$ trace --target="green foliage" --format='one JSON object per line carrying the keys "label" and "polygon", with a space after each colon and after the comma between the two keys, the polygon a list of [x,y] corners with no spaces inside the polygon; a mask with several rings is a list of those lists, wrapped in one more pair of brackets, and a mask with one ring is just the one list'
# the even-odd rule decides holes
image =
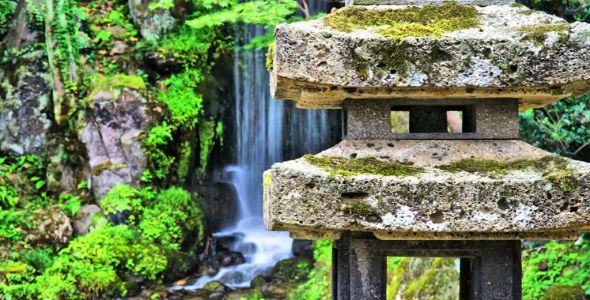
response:
{"label": "green foliage", "polygon": [[199,71],[194,69],[188,69],[181,73],[173,75],[168,79],[164,81],[167,90],[158,92],[158,100],[166,105],[170,116],[169,120],[175,128],[181,127],[191,129],[197,124],[199,115],[201,114],[203,106],[202,102],[203,100],[200,94],[195,93],[195,89],[201,81],[201,75]]}
{"label": "green foliage", "polygon": [[576,156],[586,149],[590,143],[590,94],[586,94],[581,96],[573,98],[567,98],[550,105],[544,108],[536,109],[530,109],[520,114],[520,122],[521,138],[530,143],[545,150],[568,156]]}
{"label": "green foliage", "polygon": [[539,299],[544,296],[549,287],[554,285],[569,286],[579,286],[586,291],[590,291],[590,241],[582,241],[581,243],[567,242],[550,242],[542,247],[525,251],[523,257],[523,299]]}
{"label": "green foliage", "polygon": [[289,294],[288,299],[293,300],[305,299],[308,300],[326,300],[331,298],[331,280],[330,273],[332,257],[332,241],[317,241],[315,244],[314,255],[315,265],[313,270],[309,273],[307,281],[297,287],[294,291]]}
{"label": "green foliage", "polygon": [[41,198],[45,197],[45,179],[44,181],[45,172],[44,161],[40,157],[30,155],[11,158],[0,156],[0,208],[12,208],[18,205],[20,202],[34,198]]}
{"label": "green foliage", "polygon": [[142,181],[151,181],[153,174],[157,179],[162,180],[168,176],[170,168],[174,162],[174,157],[168,156],[165,148],[173,139],[172,133],[174,126],[168,124],[165,122],[152,128],[144,142],[144,146],[146,147],[146,152],[148,156],[148,162],[151,172],[144,173]]}
{"label": "green foliage", "polygon": [[[156,194],[151,188],[137,189],[122,185],[118,185],[110,190],[105,200],[110,211],[118,211],[129,207],[138,212],[142,212],[138,223],[116,226],[100,221],[95,230],[86,235],[77,237],[56,255],[52,249],[35,248],[27,250],[16,256],[11,261],[0,263],[0,291],[9,298],[64,299],[113,298],[126,295],[128,285],[123,278],[127,275],[141,276],[151,280],[160,280],[169,265],[168,259],[180,251],[188,251],[180,247],[187,238],[198,240],[204,235],[203,216],[200,209],[187,192],[182,189],[173,187]],[[3,223],[0,214],[0,225]],[[187,249],[191,253],[195,249]]]}
{"label": "green foliage", "polygon": [[187,22],[188,25],[194,28],[213,27],[222,25],[228,23],[238,23],[238,22],[262,25],[273,26],[284,21],[287,17],[295,12],[299,7],[296,1],[288,0],[256,0],[247,2],[229,1],[224,1],[223,4],[225,7],[215,12],[204,14],[194,19]]}
{"label": "green foliage", "polygon": [[565,18],[570,21],[581,21],[590,22],[590,5],[588,1],[582,0],[519,0],[528,6],[538,10],[542,10],[554,14],[559,15]]}
{"label": "green foliage", "polygon": [[156,198],[153,204],[149,206],[144,210],[139,227],[142,232],[142,238],[147,242],[152,244],[161,245],[164,249],[171,250],[180,250],[180,246],[187,234],[197,240],[201,240],[204,236],[204,229],[202,221],[204,217],[196,202],[191,197],[189,193],[180,188],[172,187],[160,193]]}
{"label": "green foliage", "polygon": [[124,184],[118,184],[113,187],[101,201],[100,204],[103,213],[107,215],[125,211],[136,212],[141,208],[142,202],[141,198],[140,198],[136,189]]}
{"label": "green foliage", "polygon": [[6,33],[8,24],[14,12],[16,5],[17,4],[13,1],[5,0],[0,0],[0,37],[1,37]]}
{"label": "green foliage", "polygon": [[61,194],[59,197],[59,202],[60,202],[59,206],[67,217],[73,218],[81,207],[81,200],[79,196],[77,196],[69,194]]}

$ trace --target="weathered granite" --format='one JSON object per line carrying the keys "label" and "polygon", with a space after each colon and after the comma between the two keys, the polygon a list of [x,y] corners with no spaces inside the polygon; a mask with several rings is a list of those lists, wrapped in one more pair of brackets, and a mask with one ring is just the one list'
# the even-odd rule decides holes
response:
{"label": "weathered granite", "polygon": [[[338,157],[346,159],[374,158],[384,162],[410,164],[413,169],[404,176],[387,176],[365,173],[358,174],[330,170],[314,165],[306,158],[276,164],[264,174],[264,207],[265,221],[269,230],[288,230],[298,237],[336,239],[342,231],[372,232],[380,239],[537,239],[576,238],[579,231],[590,230],[590,164],[556,156],[517,140],[442,141],[388,140],[355,141],[346,140],[315,157]],[[450,164],[468,160],[510,162],[521,167],[494,172],[492,167],[484,173],[450,168]]]}
{"label": "weathered granite", "polygon": [[[577,22],[570,24],[555,16],[532,10],[520,5],[492,5],[484,7],[474,6],[479,14],[479,25],[472,28],[446,32],[440,36],[407,37],[402,40],[386,37],[379,32],[383,27],[356,28],[348,32],[327,26],[326,21],[332,14],[317,20],[278,25],[275,32],[276,42],[271,60],[272,74],[271,90],[274,98],[295,100],[300,108],[340,108],[344,99],[398,98],[415,99],[470,98],[520,98],[521,107],[538,106],[586,91],[590,86],[590,24]],[[405,9],[409,6],[365,6],[371,10]]]}

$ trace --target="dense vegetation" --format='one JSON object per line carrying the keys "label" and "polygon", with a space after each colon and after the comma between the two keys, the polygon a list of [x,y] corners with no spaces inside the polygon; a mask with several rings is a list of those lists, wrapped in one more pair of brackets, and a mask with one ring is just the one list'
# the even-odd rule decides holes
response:
{"label": "dense vegetation", "polygon": [[[235,48],[232,31],[243,23],[259,24],[267,29],[267,34],[253,40],[246,48],[267,46],[272,40],[271,32],[276,24],[290,18],[299,7],[295,0],[257,0],[246,2],[233,0],[145,1],[141,3],[105,0],[48,0],[40,2],[24,0],[0,0],[0,98],[0,114],[19,99],[17,80],[39,71],[50,84],[45,113],[51,120],[49,139],[44,151],[33,153],[0,152],[0,292],[5,299],[84,299],[102,297],[111,298],[135,293],[144,286],[175,280],[192,272],[207,232],[203,213],[196,196],[184,189],[188,183],[199,183],[205,176],[213,149],[223,142],[222,102],[210,92],[223,84],[213,74],[216,67],[228,59]],[[83,154],[80,130],[97,117],[93,113],[99,95],[106,91],[119,95],[130,90],[146,101],[152,120],[141,134],[141,146],[148,164],[137,183],[112,187],[104,196],[96,197],[84,163],[90,158]],[[543,245],[533,245],[525,250],[523,287],[526,299],[558,299],[560,291],[590,293],[590,242],[582,239],[577,242],[553,242]],[[542,109],[531,110],[521,113],[521,137],[534,145],[567,156],[590,161],[590,95],[566,99]],[[307,280],[290,291],[290,299],[328,299],[330,294],[331,242],[322,241],[315,244],[315,265],[309,274],[296,276]],[[565,16],[568,20],[590,21],[590,6],[584,0],[527,0],[527,5]],[[82,207],[97,204],[101,210],[87,218],[87,232],[74,232],[66,224],[83,219]],[[406,264],[405,260],[390,259],[390,278]],[[70,189],[62,189],[65,169],[72,170]],[[405,291],[413,295],[426,285],[425,278]],[[388,288],[397,291],[401,281],[392,279]],[[449,266],[447,261],[435,260],[433,266]],[[26,42],[14,38],[23,35],[27,37]],[[307,265],[301,264],[299,270],[308,270]],[[38,69],[25,68],[39,63]],[[3,73],[11,74],[2,82]],[[430,271],[423,278],[433,277]],[[121,166],[103,166],[115,169]],[[250,298],[259,298],[258,292]]]}
{"label": "dense vegetation", "polygon": [[[139,2],[96,0],[85,1],[65,0],[36,2],[23,0],[0,0],[0,55],[2,78],[0,112],[11,110],[10,104],[23,102],[18,79],[35,75],[26,68],[44,60],[38,67],[50,89],[46,114],[50,119],[50,146],[31,155],[19,155],[17,151],[0,153],[0,294],[2,299],[70,299],[111,298],[135,293],[143,287],[179,278],[193,272],[206,232],[204,217],[197,198],[181,187],[188,183],[201,181],[206,172],[213,147],[223,142],[223,127],[219,101],[210,90],[220,89],[212,72],[218,60],[227,60],[235,46],[232,37],[235,24],[250,23],[265,26],[270,34],[276,23],[282,22],[298,8],[297,2],[288,0],[259,0],[242,3],[234,0],[155,1]],[[114,186],[106,195],[98,197],[92,182],[87,179],[107,169],[114,173],[125,165],[106,164],[85,172],[88,146],[84,130],[93,124],[98,127],[105,114],[97,108],[107,93],[119,102],[122,96],[137,99],[149,113],[149,121],[140,130],[141,150],[145,155],[147,163],[139,181]],[[64,191],[64,167],[73,170],[69,181],[75,187]],[[101,211],[85,216],[80,209],[96,203]],[[73,232],[69,223],[85,221],[84,233]],[[254,41],[251,47],[264,47],[271,40],[269,35]],[[16,36],[25,36],[28,43],[21,43]]]}

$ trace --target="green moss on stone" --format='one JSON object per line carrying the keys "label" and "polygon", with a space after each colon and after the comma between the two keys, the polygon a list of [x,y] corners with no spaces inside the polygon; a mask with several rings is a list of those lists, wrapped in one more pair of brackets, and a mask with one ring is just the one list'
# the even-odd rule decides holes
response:
{"label": "green moss on stone", "polygon": [[534,42],[538,44],[543,44],[547,37],[547,33],[552,32],[557,32],[560,38],[560,41],[564,41],[567,37],[566,33],[569,28],[569,23],[546,23],[544,24],[528,25],[519,27],[518,30],[524,34],[523,40],[529,40]]}
{"label": "green moss on stone", "polygon": [[305,155],[304,159],[315,166],[329,171],[331,175],[350,176],[365,174],[371,174],[387,176],[414,176],[424,171],[422,168],[414,167],[410,165],[392,162],[384,162],[372,157],[358,158],[350,158],[323,156]]}
{"label": "green moss on stone", "polygon": [[480,173],[488,175],[504,175],[515,170],[523,170],[528,168],[545,169],[551,166],[554,166],[559,169],[567,168],[567,162],[564,158],[552,156],[548,156],[540,159],[532,160],[501,161],[491,160],[485,160],[465,159],[454,162],[447,165],[440,166],[439,169],[451,172],[458,172],[463,171],[471,173]]}
{"label": "green moss on stone", "polygon": [[117,74],[112,76],[104,77],[98,79],[93,90],[89,95],[88,99],[93,99],[96,94],[100,92],[111,92],[117,98],[122,88],[127,88],[137,90],[142,92],[146,90],[146,85],[142,78],[138,76],[121,74]]}
{"label": "green moss on stone", "polygon": [[268,50],[266,57],[266,67],[269,72],[271,72],[273,69],[274,57],[274,53],[275,43],[273,43],[269,45]]}
{"label": "green moss on stone", "polygon": [[567,160],[561,157],[555,156],[547,156],[540,159],[532,160],[501,161],[489,160],[482,160],[466,159],[454,162],[447,165],[440,166],[439,169],[451,172],[458,172],[463,171],[471,173],[478,173],[490,176],[494,176],[505,175],[511,171],[522,170],[529,168],[533,168],[543,172],[543,178],[555,185],[565,192],[575,191],[579,189],[579,181],[576,177],[574,171],[568,168]]}
{"label": "green moss on stone", "polygon": [[448,32],[471,28],[478,26],[480,21],[480,17],[475,7],[463,5],[455,2],[446,2],[441,5],[426,5],[421,7],[413,6],[401,9],[372,9],[360,6],[348,6],[339,10],[325,18],[326,25],[338,31],[348,32],[359,29],[365,29],[369,28],[382,35],[394,39],[400,40],[410,37],[417,37],[430,36],[439,37]]}
{"label": "green moss on stone", "polygon": [[562,191],[567,192],[571,192],[579,190],[580,183],[572,169],[564,169],[562,170],[556,170],[548,172],[543,175],[544,179],[559,187]]}
{"label": "green moss on stone", "polygon": [[267,187],[271,184],[272,180],[272,174],[269,172],[264,174],[263,183],[263,187]]}

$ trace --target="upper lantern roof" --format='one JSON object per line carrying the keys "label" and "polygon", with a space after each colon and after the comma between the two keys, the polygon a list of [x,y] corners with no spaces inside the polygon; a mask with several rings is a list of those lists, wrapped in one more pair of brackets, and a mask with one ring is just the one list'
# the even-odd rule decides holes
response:
{"label": "upper lantern roof", "polygon": [[[348,6],[317,20],[278,25],[276,32],[276,43],[269,59],[272,76],[271,90],[275,98],[295,100],[299,108],[340,108],[344,99],[377,99],[381,98],[428,99],[455,98],[518,98],[521,106],[538,106],[587,91],[590,85],[590,23],[568,23],[562,19],[545,13],[531,10],[519,4],[506,5],[472,6],[452,1],[421,6],[395,5],[365,6]],[[440,1],[416,1],[408,3],[435,3]],[[497,0],[479,2],[503,3],[509,1]],[[388,0],[395,4],[401,0]]]}

